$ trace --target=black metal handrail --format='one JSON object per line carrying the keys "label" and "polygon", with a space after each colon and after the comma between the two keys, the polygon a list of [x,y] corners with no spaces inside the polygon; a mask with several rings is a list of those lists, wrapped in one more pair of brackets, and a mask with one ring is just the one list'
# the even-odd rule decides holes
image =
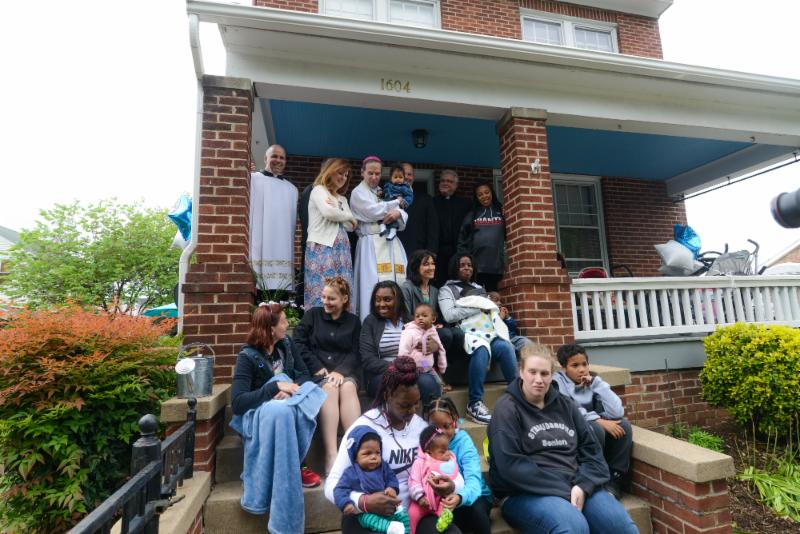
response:
{"label": "black metal handrail", "polygon": [[108,534],[118,518],[121,523],[121,534],[158,534],[159,514],[172,504],[171,499],[184,479],[192,478],[196,419],[196,399],[190,398],[188,402],[187,422],[161,443],[155,435],[159,422],[153,414],[144,415],[138,422],[141,436],[133,445],[131,465],[131,478],[72,529],[67,534]]}

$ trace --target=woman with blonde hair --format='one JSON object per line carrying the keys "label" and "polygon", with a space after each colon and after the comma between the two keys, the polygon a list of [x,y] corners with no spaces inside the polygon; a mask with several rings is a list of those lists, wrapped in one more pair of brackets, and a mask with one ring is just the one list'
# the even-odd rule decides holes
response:
{"label": "woman with blonde hair", "polygon": [[306,243],[304,277],[304,306],[306,310],[322,304],[321,297],[326,278],[341,276],[351,286],[353,281],[353,271],[349,240],[346,233],[356,229],[357,222],[350,210],[345,194],[349,186],[350,166],[346,160],[339,158],[331,158],[324,163],[316,179],[310,196],[308,210],[308,237]]}
{"label": "woman with blonde hair", "polygon": [[340,421],[345,431],[360,416],[361,412],[358,396],[358,379],[361,374],[359,347],[361,325],[358,317],[349,311],[351,306],[351,291],[348,283],[341,275],[326,280],[321,296],[322,306],[308,309],[294,332],[294,339],[313,380],[320,384],[327,397],[320,411],[320,427],[326,452],[325,471],[329,472],[337,453],[337,431]]}
{"label": "woman with blonde hair", "polygon": [[508,386],[505,394],[497,400],[493,416],[488,426],[490,479],[492,492],[499,501],[502,514],[511,526],[525,534],[548,533],[593,534],[638,534],[637,528],[620,503],[602,487],[609,479],[609,471],[599,444],[576,404],[551,386],[556,363],[548,347],[532,344],[522,348],[519,364],[520,376]]}

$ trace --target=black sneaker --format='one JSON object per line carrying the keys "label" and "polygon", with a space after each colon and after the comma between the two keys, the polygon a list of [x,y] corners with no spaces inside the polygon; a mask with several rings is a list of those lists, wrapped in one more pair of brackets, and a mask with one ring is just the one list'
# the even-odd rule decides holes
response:
{"label": "black sneaker", "polygon": [[482,400],[480,400],[468,406],[467,411],[468,417],[473,421],[479,424],[488,425],[491,419],[491,413]]}
{"label": "black sneaker", "polygon": [[603,486],[606,491],[612,495],[615,499],[619,500],[622,496],[622,492],[621,485],[623,476],[622,473],[616,471],[612,471],[610,480]]}
{"label": "black sneaker", "polygon": [[614,481],[608,481],[603,487],[606,491],[612,495],[616,500],[620,500],[621,496],[621,490],[618,482]]}

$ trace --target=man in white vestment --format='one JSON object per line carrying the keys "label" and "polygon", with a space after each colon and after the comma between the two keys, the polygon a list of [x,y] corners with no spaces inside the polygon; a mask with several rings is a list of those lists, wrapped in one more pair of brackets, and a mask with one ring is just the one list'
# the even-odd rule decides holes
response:
{"label": "man in white vestment", "polygon": [[272,145],[267,150],[264,158],[265,166],[264,170],[251,173],[250,199],[250,263],[256,275],[258,289],[294,291],[294,248],[298,193],[298,188],[282,176],[286,163],[286,151],[279,145]]}

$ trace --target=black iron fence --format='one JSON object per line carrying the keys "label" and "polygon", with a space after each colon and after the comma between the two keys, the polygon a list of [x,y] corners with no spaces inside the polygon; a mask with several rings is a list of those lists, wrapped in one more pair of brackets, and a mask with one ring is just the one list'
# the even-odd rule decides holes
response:
{"label": "black iron fence", "polygon": [[189,398],[187,422],[162,442],[155,436],[159,422],[154,415],[147,414],[138,421],[141,437],[133,444],[131,467],[131,478],[78,524],[70,530],[68,534],[108,534],[115,523],[120,520],[121,534],[158,534],[159,515],[178,499],[174,499],[176,491],[183,481],[193,477],[193,458],[197,399]]}

